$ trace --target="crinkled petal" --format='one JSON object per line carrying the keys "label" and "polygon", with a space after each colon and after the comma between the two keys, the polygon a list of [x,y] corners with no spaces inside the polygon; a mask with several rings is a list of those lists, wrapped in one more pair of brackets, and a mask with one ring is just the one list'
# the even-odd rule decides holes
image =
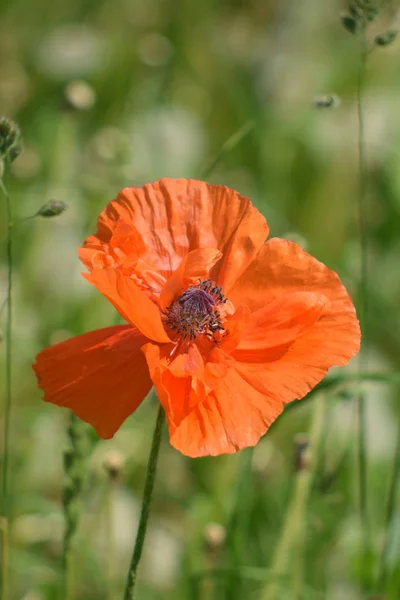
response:
{"label": "crinkled petal", "polygon": [[219,370],[214,369],[214,373],[222,376],[215,377],[213,390],[204,397],[171,433],[171,444],[184,454],[193,457],[231,453],[256,444],[272,423],[282,411],[282,402],[269,391],[260,392],[244,379],[234,367],[223,367]]}
{"label": "crinkled petal", "polygon": [[99,290],[113,305],[125,320],[138,328],[141,333],[148,338],[161,343],[168,343],[171,341],[166,333],[162,324],[160,312],[155,303],[150,300],[146,293],[141,290],[132,279],[124,275],[119,271],[112,268],[107,269],[95,269],[89,274],[83,273],[83,276]]}
{"label": "crinkled petal", "polygon": [[[276,356],[271,355],[264,360],[251,352],[247,355],[238,349],[232,352],[232,356],[237,362],[237,367],[245,378],[261,391],[270,391],[286,402],[304,397],[326,374],[331,366],[344,366],[358,352],[360,344],[360,330],[353,303],[336,274],[300,248],[297,244],[278,239],[272,239],[265,244],[259,255],[239,280],[231,294],[233,300],[238,303],[246,298],[254,314],[272,301],[284,303],[291,294],[300,292],[312,292],[326,299],[318,318],[297,337],[288,346],[284,344],[277,348]],[[275,330],[271,328],[271,341]],[[275,332],[277,342],[281,339]]]}
{"label": "crinkled petal", "polygon": [[260,392],[245,380],[235,368],[235,362],[227,355],[220,350],[215,350],[211,356],[212,360],[205,365],[195,345],[190,346],[187,352],[180,354],[170,362],[163,349],[151,343],[143,347],[156,390],[165,410],[168,422],[171,444],[185,455],[195,457],[235,452],[242,448],[255,445],[282,410],[282,402],[269,392]]}
{"label": "crinkled petal", "polygon": [[49,347],[39,353],[34,366],[39,386],[44,392],[44,400],[73,410],[76,415],[93,426],[102,438],[111,438],[124,421],[140,404],[152,387],[152,383],[144,356],[140,349],[148,340],[141,335],[138,330],[127,324],[93,331]]}
{"label": "crinkled petal", "polygon": [[174,431],[176,427],[197,404],[204,395],[204,385],[202,385],[204,370],[203,358],[195,345],[190,346],[185,352],[177,353],[175,358],[172,353],[175,348],[166,346],[162,347],[148,342],[142,349],[146,358],[150,373],[160,401],[165,411],[168,422],[170,433]]}
{"label": "crinkled petal", "polygon": [[[95,261],[95,266],[100,266],[101,259],[100,253],[109,254],[109,245],[119,220],[134,228],[140,235],[146,247],[146,251],[140,254],[141,259],[165,277],[169,277],[179,266],[183,257],[192,250],[200,248],[216,248],[223,253],[223,259],[213,269],[212,278],[228,290],[254,258],[268,235],[268,227],[264,218],[252,205],[249,200],[236,192],[224,186],[217,186],[194,180],[165,178],[139,188],[124,188],[115,200],[106,207],[99,217],[97,234],[86,239],[81,257],[90,270],[91,260]],[[134,239],[135,247],[132,251],[137,254],[138,241]],[[110,265],[106,256],[105,260],[106,266]]]}
{"label": "crinkled petal", "polygon": [[312,292],[294,292],[271,302],[264,307],[252,313],[242,330],[242,337],[233,356],[238,360],[252,361],[259,362],[274,360],[283,355],[295,341],[315,324],[329,301],[325,296]]}
{"label": "crinkled petal", "polygon": [[132,277],[137,284],[151,299],[157,303],[162,289],[165,283],[165,277],[157,272],[157,257],[153,257],[155,261],[155,266],[143,260],[143,256],[146,252],[146,245],[138,230],[131,224],[125,223],[120,217],[115,225],[111,239],[108,243],[100,242],[94,235],[87,238],[84,247],[79,249],[79,257],[90,272],[94,269],[104,269],[113,268],[120,271],[124,275]]}

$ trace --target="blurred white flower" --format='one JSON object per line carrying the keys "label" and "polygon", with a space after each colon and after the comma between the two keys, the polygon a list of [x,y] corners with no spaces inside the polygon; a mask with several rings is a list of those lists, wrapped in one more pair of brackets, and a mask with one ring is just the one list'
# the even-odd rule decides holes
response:
{"label": "blurred white flower", "polygon": [[105,41],[86,26],[78,24],[60,26],[50,32],[42,41],[38,49],[36,57],[38,69],[53,79],[59,80],[77,78],[86,76],[102,67],[105,54]]}
{"label": "blurred white flower", "polygon": [[157,33],[153,33],[144,36],[139,39],[137,51],[139,56],[143,63],[149,66],[154,67],[162,66],[167,63],[173,52],[173,47],[169,39]]}
{"label": "blurred white flower", "polygon": [[[183,108],[158,107],[138,114],[132,126],[132,155],[133,171],[138,174],[141,180],[150,181],[165,176],[176,177],[187,176],[195,171],[204,154],[204,131],[195,114]],[[128,170],[132,179],[132,166],[128,166]]]}

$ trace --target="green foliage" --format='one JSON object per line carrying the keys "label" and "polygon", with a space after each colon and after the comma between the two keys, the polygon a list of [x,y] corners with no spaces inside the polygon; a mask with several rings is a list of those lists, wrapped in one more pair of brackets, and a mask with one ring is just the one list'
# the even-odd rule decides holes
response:
{"label": "green foliage", "polygon": [[[62,456],[69,413],[43,402],[30,367],[36,353],[51,342],[118,322],[113,308],[81,278],[76,247],[95,230],[99,212],[124,186],[138,185],[162,176],[206,176],[210,182],[226,184],[249,196],[267,218],[272,235],[293,239],[337,271],[354,298],[359,277],[359,249],[356,198],[358,192],[355,97],[358,67],[357,36],[346,35],[337,20],[344,2],[272,2],[136,0],[56,2],[17,0],[0,3],[0,110],[20,125],[24,135],[24,152],[12,162],[6,176],[13,207],[14,281],[13,417],[10,471],[13,514],[11,563],[12,599],[55,600],[62,579],[64,470]],[[368,173],[369,365],[377,377],[365,383],[368,423],[368,502],[373,533],[365,562],[357,508],[354,400],[359,392],[354,365],[331,374],[331,383],[324,382],[327,414],[319,463],[313,477],[302,534],[304,599],[359,599],[359,580],[374,579],[363,597],[381,594],[397,600],[400,583],[398,552],[398,507],[393,489],[398,409],[398,373],[400,350],[399,278],[398,274],[400,202],[398,98],[400,83],[397,53],[389,51],[369,56],[365,92]],[[299,477],[292,462],[297,433],[308,431],[315,395],[290,405],[253,452],[190,461],[175,452],[164,435],[137,594],[139,600],[228,600],[227,590],[234,590],[238,598],[258,599],[275,574],[270,573]],[[156,407],[151,395],[111,441],[101,441],[91,429],[86,467],[87,486],[81,487],[82,468],[69,470],[65,498],[74,536],[74,600],[122,599],[137,524]],[[355,24],[376,18],[370,30],[383,31],[390,26],[390,10],[383,23],[372,4],[351,2],[347,15]],[[109,479],[102,466],[107,451],[116,449],[126,459],[108,506]],[[36,213],[48,197],[70,206],[56,219],[21,220]],[[6,225],[3,211],[0,220],[0,308],[4,299]],[[226,529],[226,541],[211,551],[205,540],[211,522]],[[280,574],[281,599],[291,598],[294,562],[289,562],[290,577]],[[0,344],[0,369],[5,370],[4,340]],[[113,589],[109,590],[111,562],[114,570]],[[3,417],[3,394],[0,390],[0,421]],[[5,331],[5,311],[1,310],[1,329]]]}
{"label": "green foliage", "polygon": [[388,30],[386,32],[375,37],[375,44],[379,46],[387,46],[393,43],[397,37],[398,33],[398,31],[394,30]]}

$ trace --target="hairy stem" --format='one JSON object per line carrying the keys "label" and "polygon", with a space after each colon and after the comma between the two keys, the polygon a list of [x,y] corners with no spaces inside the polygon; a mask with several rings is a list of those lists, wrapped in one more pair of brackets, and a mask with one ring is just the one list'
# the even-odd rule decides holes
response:
{"label": "hairy stem", "polygon": [[6,341],[6,360],[5,383],[5,409],[4,426],[3,449],[2,495],[1,500],[1,514],[7,519],[9,512],[8,489],[8,474],[9,452],[10,425],[11,413],[11,398],[12,352],[12,335],[11,331],[12,323],[12,274],[13,270],[12,257],[12,214],[10,198],[2,179],[0,179],[0,186],[6,200],[7,237],[6,242],[7,266],[7,296],[6,300],[7,310]]}
{"label": "hairy stem", "polygon": [[0,585],[0,597],[5,598],[7,593],[8,569],[8,526],[10,510],[8,482],[9,460],[10,432],[12,387],[11,379],[12,375],[12,276],[13,272],[12,251],[12,211],[10,197],[1,177],[0,179],[0,186],[6,201],[6,224],[7,228],[6,243],[7,273],[7,294],[6,301],[7,311],[6,334],[6,353],[5,376],[5,404],[4,419],[3,452],[2,489],[0,509],[0,518],[3,517],[1,558]]}
{"label": "hairy stem", "polygon": [[164,410],[160,404],[153,436],[152,444],[149,457],[144,491],[140,518],[132,557],[125,590],[124,600],[133,600],[134,596],[138,569],[142,554],[146,533],[155,479],[158,458],[162,434],[162,430],[165,418]]}
{"label": "hairy stem", "polygon": [[67,433],[70,441],[70,446],[64,453],[65,482],[64,487],[63,499],[65,526],[63,553],[63,600],[71,600],[73,597],[74,575],[73,564],[73,541],[78,525],[80,513],[80,497],[85,478],[86,436],[86,425],[77,417],[72,412]]}

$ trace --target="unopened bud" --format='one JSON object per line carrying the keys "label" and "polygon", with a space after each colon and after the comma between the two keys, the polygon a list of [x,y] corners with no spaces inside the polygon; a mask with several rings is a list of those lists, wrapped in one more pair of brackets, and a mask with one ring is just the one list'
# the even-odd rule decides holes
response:
{"label": "unopened bud", "polygon": [[205,526],[203,536],[204,534],[204,545],[207,552],[215,552],[219,550],[225,542],[226,538],[226,531],[225,527],[218,523],[214,522],[210,522]]}
{"label": "unopened bud", "polygon": [[363,15],[362,9],[354,2],[349,2],[349,10],[351,15],[356,21],[360,19]]}
{"label": "unopened bud", "polygon": [[384,33],[376,36],[375,39],[375,44],[379,46],[387,46],[391,44],[396,38],[398,34],[398,31],[394,30],[389,30]]}
{"label": "unopened bud", "polygon": [[349,5],[349,11],[356,21],[359,21],[364,27],[366,21],[372,21],[378,16],[380,9],[381,0],[350,0]]}
{"label": "unopened bud", "polygon": [[124,458],[121,453],[116,450],[108,452],[105,456],[103,460],[103,467],[107,473],[110,479],[114,481],[118,478],[124,465]]}
{"label": "unopened bud", "polygon": [[321,96],[316,96],[313,100],[313,105],[317,108],[334,108],[338,107],[340,103],[340,99],[335,95],[319,95]]}
{"label": "unopened bud", "polygon": [[28,591],[27,594],[22,597],[22,600],[44,600],[44,597],[35,591]]}
{"label": "unopened bud", "polygon": [[369,4],[371,4],[369,6],[365,6],[364,11],[365,16],[366,20],[371,22],[372,21],[379,15],[380,9],[378,4],[378,0],[371,0]]}
{"label": "unopened bud", "polygon": [[20,130],[17,124],[13,121],[4,116],[0,118],[0,157],[7,163],[12,163],[19,155],[22,151],[22,142]]}
{"label": "unopened bud", "polygon": [[47,218],[54,217],[59,215],[63,213],[68,207],[68,205],[62,201],[54,200],[50,200],[44,204],[38,211],[35,216]]}
{"label": "unopened bud", "polygon": [[307,434],[303,433],[298,433],[294,438],[294,468],[296,472],[304,469],[308,467],[309,461],[309,439]]}
{"label": "unopened bud", "polygon": [[341,18],[341,22],[344,29],[354,35],[357,31],[357,22],[354,18],[349,16],[350,15],[342,15]]}
{"label": "unopened bud", "polygon": [[64,90],[64,96],[67,103],[68,107],[78,111],[83,111],[89,109],[94,105],[96,98],[94,90],[87,82],[80,80],[76,80],[69,83]]}

